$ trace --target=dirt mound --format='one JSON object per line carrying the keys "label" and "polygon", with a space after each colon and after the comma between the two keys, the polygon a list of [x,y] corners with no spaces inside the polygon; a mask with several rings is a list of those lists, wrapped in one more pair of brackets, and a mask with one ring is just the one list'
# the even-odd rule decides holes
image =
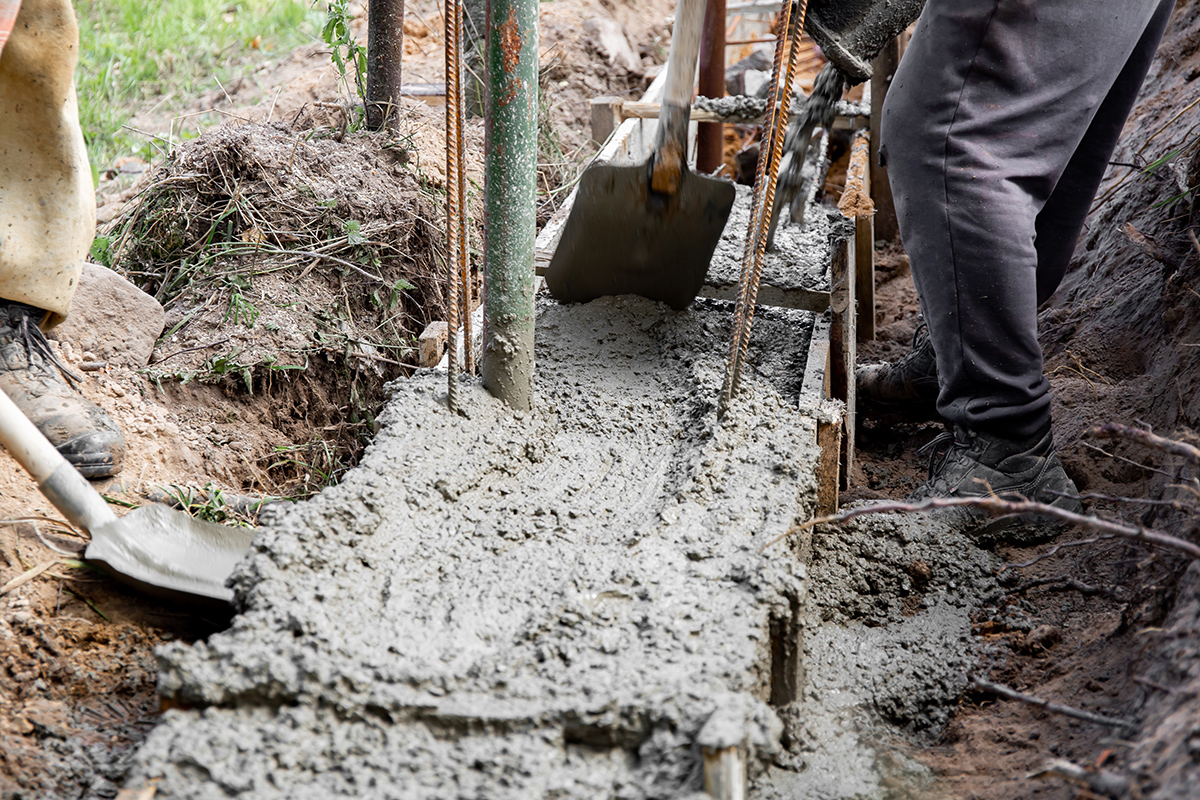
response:
{"label": "dirt mound", "polygon": [[[434,254],[441,247],[434,224],[440,209],[411,167],[409,151],[388,136],[315,130],[274,123],[222,127],[180,147],[150,176],[138,199],[107,229],[111,266],[163,303],[167,313],[165,328],[146,374],[162,388],[165,382],[216,384],[228,395],[272,394],[284,400],[271,405],[272,422],[291,442],[306,440],[315,426],[344,462],[354,460],[378,410],[382,383],[412,369],[416,338],[427,323],[443,316],[442,279]],[[266,467],[271,483],[287,484],[294,464],[278,463]]]}

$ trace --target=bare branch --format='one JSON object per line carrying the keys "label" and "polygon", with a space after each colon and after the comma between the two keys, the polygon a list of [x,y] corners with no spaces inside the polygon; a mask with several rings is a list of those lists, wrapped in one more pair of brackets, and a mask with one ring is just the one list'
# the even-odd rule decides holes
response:
{"label": "bare branch", "polygon": [[1169,478],[1174,479],[1176,476],[1161,469],[1145,464],[1141,463],[1125,457],[1117,455],[1087,442],[1080,441],[1079,443],[1085,447],[1111,458],[1127,463],[1144,470],[1160,474]]}
{"label": "bare branch", "polygon": [[1134,724],[1124,720],[1098,714],[1051,702],[1047,700],[1019,692],[1009,687],[974,677],[970,678],[972,686],[1015,701],[1041,708],[1049,712],[1109,727],[1130,730],[1137,729]]}
{"label": "bare branch", "polygon": [[1015,588],[1012,593],[1019,594],[1034,588],[1045,587],[1050,591],[1075,591],[1086,596],[1101,594],[1106,595],[1111,594],[1113,590],[1108,588],[1090,585],[1074,579],[1056,576],[1034,579],[1026,582]]}
{"label": "bare branch", "polygon": [[[1158,500],[1143,498],[1135,498],[1102,494],[1100,493],[1089,492],[1078,495],[1080,500],[1095,500],[1153,506],[1159,506],[1171,508],[1175,510],[1193,513],[1198,510],[1196,504],[1178,500]],[[1173,485],[1168,488],[1191,488]]]}
{"label": "bare branch", "polygon": [[1192,465],[1200,466],[1200,449],[1187,443],[1159,436],[1144,430],[1116,423],[1110,423],[1090,428],[1087,435],[1101,439],[1122,439],[1135,442],[1144,446],[1184,458]]}
{"label": "bare branch", "polygon": [[950,498],[933,498],[917,503],[888,502],[846,510],[833,515],[817,518],[792,527],[760,548],[760,552],[792,535],[822,524],[840,524],[856,517],[872,514],[902,512],[927,512],[943,508],[962,507],[976,508],[996,517],[1011,515],[1031,515],[1052,518],[1090,530],[1132,540],[1145,542],[1181,552],[1193,559],[1200,559],[1200,546],[1160,531],[1127,525],[1065,510],[1051,505],[1024,500],[1006,500],[994,495],[978,497]]}
{"label": "bare branch", "polygon": [[1041,769],[1026,775],[1031,779],[1044,779],[1050,777],[1059,777],[1070,781],[1086,789],[1093,797],[1097,796],[1117,800],[1125,800],[1134,796],[1131,782],[1128,778],[1108,770],[1084,768],[1068,761],[1055,759],[1049,762]]}
{"label": "bare branch", "polygon": [[1010,567],[1015,568],[1026,568],[1034,565],[1053,556],[1062,548],[1077,546],[1094,544],[1101,541],[1117,538],[1113,535],[1103,535],[1085,539],[1075,540],[1059,543],[1054,545],[1045,552],[1026,562],[1004,564],[998,572],[1002,572]]}

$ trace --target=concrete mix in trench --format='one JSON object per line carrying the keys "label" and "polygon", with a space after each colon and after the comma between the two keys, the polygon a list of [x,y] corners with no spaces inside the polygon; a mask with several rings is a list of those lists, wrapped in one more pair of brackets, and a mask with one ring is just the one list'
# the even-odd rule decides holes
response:
{"label": "concrete mix in trench", "polygon": [[158,793],[166,797],[661,797],[699,786],[701,730],[716,709],[735,721],[732,735],[753,745],[760,765],[777,749],[782,727],[766,701],[795,687],[796,658],[773,658],[772,638],[793,640],[805,592],[804,569],[786,550],[760,556],[758,546],[809,513],[815,489],[814,423],[794,400],[812,317],[801,312],[760,316],[754,349],[797,353],[794,369],[780,375],[752,354],[744,391],[724,425],[714,417],[731,317],[727,308],[700,307],[681,313],[632,297],[574,307],[542,306],[539,315],[537,406],[516,417],[477,386],[465,391],[465,418],[446,412],[442,376],[427,373],[396,384],[377,438],[357,470],[313,500],[273,514],[234,581],[243,610],[230,629],[201,644],[162,650],[162,690],[195,710],[169,712],[138,755],[134,781],[161,775]]}
{"label": "concrete mix in trench", "polygon": [[[636,297],[569,307],[539,304],[535,408],[515,416],[474,383],[463,390],[464,417],[446,412],[444,375],[428,372],[395,383],[374,444],[341,484],[304,503],[273,509],[234,579],[240,611],[229,629],[195,645],[162,648],[160,690],[176,702],[135,757],[129,788],[157,779],[157,798],[596,798],[682,798],[702,788],[701,746],[747,746],[753,797],[876,797],[898,762],[920,783],[921,769],[879,755],[876,733],[883,722],[913,729],[936,725],[961,689],[969,663],[967,611],[988,587],[989,557],[921,519],[870,521],[835,534],[758,548],[812,511],[816,486],[815,409],[797,406],[813,315],[759,309],[741,394],[723,423],[715,415],[731,324],[730,304],[704,300],[680,314]],[[907,578],[914,558],[933,565],[918,587]]]}

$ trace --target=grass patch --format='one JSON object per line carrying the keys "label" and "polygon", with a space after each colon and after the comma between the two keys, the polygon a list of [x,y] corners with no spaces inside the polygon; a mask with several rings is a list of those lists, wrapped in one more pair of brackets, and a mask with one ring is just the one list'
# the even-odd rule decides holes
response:
{"label": "grass patch", "polygon": [[196,94],[224,82],[253,62],[286,52],[299,44],[315,41],[325,21],[325,4],[299,0],[235,0],[218,4],[207,0],[164,0],[158,3],[141,0],[80,0],[76,4],[81,43],[77,82],[81,122],[94,175],[120,155],[137,154],[150,161],[155,151],[144,137],[122,129],[134,111],[152,97],[161,97],[166,108],[179,107]]}

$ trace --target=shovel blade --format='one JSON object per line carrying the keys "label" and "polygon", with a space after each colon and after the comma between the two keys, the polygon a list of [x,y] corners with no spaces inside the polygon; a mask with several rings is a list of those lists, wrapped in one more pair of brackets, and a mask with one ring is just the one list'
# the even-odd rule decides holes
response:
{"label": "shovel blade", "polygon": [[147,593],[173,600],[196,600],[232,602],[233,592],[224,585],[237,563],[248,550],[254,533],[253,529],[231,527],[198,520],[159,504],[151,504],[136,509],[125,516],[91,531],[92,539],[85,552],[85,559],[100,566],[119,580]]}
{"label": "shovel blade", "polygon": [[589,167],[582,176],[576,198],[553,257],[544,277],[551,295],[561,302],[586,302],[607,295],[634,294],[666,303],[677,310],[685,309],[698,295],[736,196],[733,183],[682,171],[679,191],[672,196],[651,191],[647,166],[618,167],[605,164]]}

